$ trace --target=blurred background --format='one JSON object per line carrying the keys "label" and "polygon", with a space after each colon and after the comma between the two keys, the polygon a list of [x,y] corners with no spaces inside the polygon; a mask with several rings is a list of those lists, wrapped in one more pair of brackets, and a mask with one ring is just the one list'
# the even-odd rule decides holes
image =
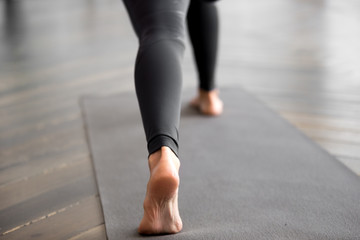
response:
{"label": "blurred background", "polygon": [[[108,95],[134,90],[133,73],[137,47],[137,42],[121,0],[1,0],[0,5],[0,239],[105,239],[104,222],[78,100],[84,94]],[[220,48],[217,75],[221,95],[221,88],[240,86],[250,92],[328,151],[353,171],[360,176],[360,0],[338,1],[334,0],[224,0],[218,2],[221,23]],[[190,46],[188,41],[184,64],[184,88],[191,88],[196,93],[197,79]]]}

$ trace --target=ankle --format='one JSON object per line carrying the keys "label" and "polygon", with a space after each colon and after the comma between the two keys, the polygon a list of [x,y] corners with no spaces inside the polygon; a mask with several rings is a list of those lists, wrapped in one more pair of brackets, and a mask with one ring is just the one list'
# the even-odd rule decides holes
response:
{"label": "ankle", "polygon": [[216,95],[217,97],[218,93],[218,89],[206,90],[199,88],[199,94],[200,98],[206,98],[210,99],[212,97]]}
{"label": "ankle", "polygon": [[160,149],[150,155],[148,159],[149,167],[151,171],[160,161],[161,160],[170,160],[174,163],[176,168],[179,169],[180,163],[179,159],[177,157],[173,151],[168,147],[166,146],[162,146]]}

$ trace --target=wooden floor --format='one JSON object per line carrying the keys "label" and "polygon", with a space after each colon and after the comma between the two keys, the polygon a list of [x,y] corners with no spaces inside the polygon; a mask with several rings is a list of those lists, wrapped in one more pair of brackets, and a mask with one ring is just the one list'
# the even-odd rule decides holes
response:
{"label": "wooden floor", "polygon": [[[78,99],[82,94],[95,94],[104,95],[134,90],[132,76],[137,44],[121,0],[67,0],[57,1],[35,0],[5,0],[0,2],[0,208],[0,239],[105,239],[105,227],[90,155],[86,140]],[[251,92],[284,117],[360,176],[360,40],[360,2],[353,0],[345,1],[327,0],[274,0],[264,1],[238,0],[218,2],[221,18],[221,42],[218,72],[218,82],[220,87],[239,85]],[[184,87],[196,88],[196,77],[189,45],[184,64]],[[143,167],[147,167],[145,155]]]}

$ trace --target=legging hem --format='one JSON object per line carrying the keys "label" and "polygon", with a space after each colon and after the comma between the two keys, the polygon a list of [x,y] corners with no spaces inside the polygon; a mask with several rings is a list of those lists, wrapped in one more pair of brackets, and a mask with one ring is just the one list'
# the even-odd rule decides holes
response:
{"label": "legging hem", "polygon": [[166,135],[158,135],[149,142],[147,148],[148,146],[148,150],[149,154],[148,157],[153,153],[160,149],[162,146],[166,146],[170,148],[178,158],[178,145],[174,139]]}

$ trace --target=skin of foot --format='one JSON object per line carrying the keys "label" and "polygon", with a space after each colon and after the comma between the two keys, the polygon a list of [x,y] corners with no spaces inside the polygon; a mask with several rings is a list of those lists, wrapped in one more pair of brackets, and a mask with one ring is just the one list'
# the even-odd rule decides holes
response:
{"label": "skin of foot", "polygon": [[148,160],[150,172],[150,177],[147,186],[147,190],[143,206],[144,208],[144,213],[143,218],[138,228],[138,232],[143,235],[173,234],[181,231],[182,227],[182,221],[179,214],[178,203],[179,175],[180,161],[170,148],[163,146],[161,149],[150,155]]}
{"label": "skin of foot", "polygon": [[190,103],[190,105],[198,109],[202,114],[212,116],[216,116],[220,115],[223,111],[223,103],[219,97],[218,94],[218,90],[216,89],[210,91],[206,91],[202,89],[198,89],[198,96],[193,99]]}

